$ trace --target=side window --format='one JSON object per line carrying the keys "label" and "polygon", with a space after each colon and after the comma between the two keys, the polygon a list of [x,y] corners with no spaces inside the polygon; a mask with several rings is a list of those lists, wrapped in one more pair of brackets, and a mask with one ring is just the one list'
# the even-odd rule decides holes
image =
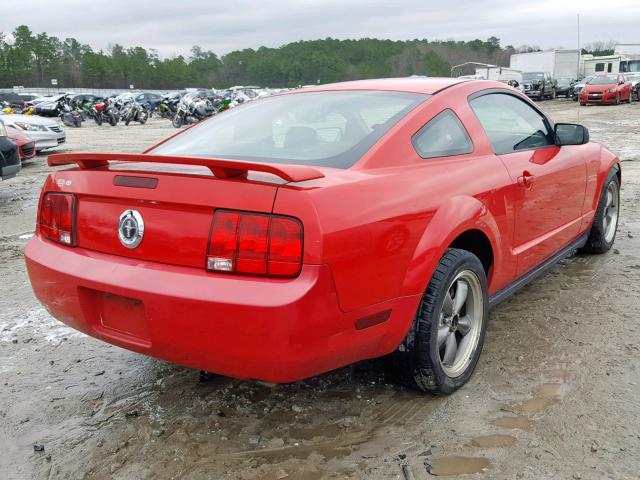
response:
{"label": "side window", "polygon": [[431,158],[465,154],[473,152],[473,145],[465,129],[458,118],[452,110],[445,110],[433,118],[425,125],[413,136],[412,141],[415,149],[422,158]]}
{"label": "side window", "polygon": [[603,63],[596,63],[595,67],[595,71],[597,72],[601,72],[605,70],[604,69],[605,64]]}
{"label": "side window", "polygon": [[478,118],[496,154],[504,154],[516,151],[539,148],[554,144],[554,139],[543,116],[524,101],[512,95],[499,93],[491,93],[472,99],[470,105]]}

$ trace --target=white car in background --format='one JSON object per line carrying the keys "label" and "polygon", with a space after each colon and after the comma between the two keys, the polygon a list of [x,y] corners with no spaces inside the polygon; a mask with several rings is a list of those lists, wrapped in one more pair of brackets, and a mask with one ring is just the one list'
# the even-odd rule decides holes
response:
{"label": "white car in background", "polygon": [[31,115],[11,114],[3,114],[0,118],[8,128],[13,128],[25,133],[35,141],[35,146],[37,152],[48,148],[56,147],[66,141],[66,135],[62,126],[56,120]]}

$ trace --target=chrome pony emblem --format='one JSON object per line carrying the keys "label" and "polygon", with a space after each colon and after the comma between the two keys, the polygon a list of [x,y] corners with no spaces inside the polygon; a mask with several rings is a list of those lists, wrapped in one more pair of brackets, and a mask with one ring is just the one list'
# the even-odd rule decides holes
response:
{"label": "chrome pony emblem", "polygon": [[132,249],[137,247],[142,241],[144,233],[144,222],[142,217],[138,211],[134,210],[125,210],[120,216],[118,230],[118,236],[121,243],[126,247]]}

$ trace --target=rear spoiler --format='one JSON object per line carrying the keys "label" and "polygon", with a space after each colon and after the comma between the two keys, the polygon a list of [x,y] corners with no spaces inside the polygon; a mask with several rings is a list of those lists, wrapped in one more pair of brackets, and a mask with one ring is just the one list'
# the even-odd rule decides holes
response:
{"label": "rear spoiler", "polygon": [[200,157],[172,156],[148,154],[114,153],[61,153],[48,156],[48,166],[55,166],[76,164],[82,169],[110,166],[110,162],[135,162],[205,166],[218,178],[230,178],[246,176],[249,171],[254,171],[270,173],[290,182],[300,182],[324,177],[323,173],[316,169],[311,167],[300,165],[271,164]]}

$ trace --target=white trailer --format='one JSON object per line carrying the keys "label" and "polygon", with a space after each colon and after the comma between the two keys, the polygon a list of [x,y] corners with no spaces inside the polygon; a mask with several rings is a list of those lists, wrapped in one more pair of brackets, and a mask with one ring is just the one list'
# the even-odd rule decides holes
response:
{"label": "white trailer", "polygon": [[580,60],[580,54],[578,50],[563,50],[557,49],[548,51],[514,54],[510,56],[510,68],[524,72],[549,72],[554,79],[565,78],[570,78],[575,79],[578,77]]}
{"label": "white trailer", "polygon": [[615,46],[614,53],[616,55],[629,55],[633,56],[640,55],[640,44],[618,44]]}

